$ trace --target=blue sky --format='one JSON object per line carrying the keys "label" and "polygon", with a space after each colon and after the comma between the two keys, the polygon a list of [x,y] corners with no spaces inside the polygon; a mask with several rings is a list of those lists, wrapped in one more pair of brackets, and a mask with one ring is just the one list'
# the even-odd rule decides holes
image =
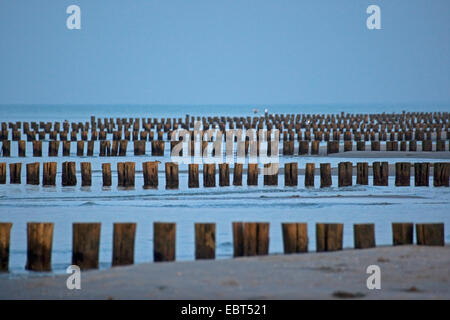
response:
{"label": "blue sky", "polygon": [[[135,0],[131,1],[105,0],[68,1],[64,0],[0,0],[0,104],[218,104],[275,103],[280,104],[437,103],[450,103],[450,0],[369,0],[164,0]],[[371,3],[381,6],[382,30],[367,30],[366,25],[366,9]],[[81,6],[82,30],[67,30],[66,25],[66,8],[72,4]]]}

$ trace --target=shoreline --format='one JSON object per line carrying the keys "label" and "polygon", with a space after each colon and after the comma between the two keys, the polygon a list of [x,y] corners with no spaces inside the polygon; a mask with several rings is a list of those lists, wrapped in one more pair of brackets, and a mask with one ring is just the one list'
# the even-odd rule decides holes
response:
{"label": "shoreline", "polygon": [[[66,285],[67,275],[46,276],[26,279],[0,279],[0,299],[185,299],[251,299],[255,300],[274,299],[450,299],[450,274],[447,267],[450,262],[450,246],[435,247],[414,246],[380,246],[376,248],[363,250],[349,249],[335,252],[311,253],[288,255],[275,255],[218,260],[188,261],[164,263],[146,263],[103,270],[81,272],[81,290],[67,290]],[[365,282],[369,276],[366,272],[367,266],[376,264],[381,268],[381,290],[368,290]]]}

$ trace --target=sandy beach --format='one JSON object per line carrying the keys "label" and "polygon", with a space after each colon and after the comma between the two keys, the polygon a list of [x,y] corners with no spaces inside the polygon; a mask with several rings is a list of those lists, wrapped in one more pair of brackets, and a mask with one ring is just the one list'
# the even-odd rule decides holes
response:
{"label": "sandy beach", "polygon": [[[192,261],[168,263],[148,263],[97,271],[81,272],[81,290],[68,290],[65,285],[68,275],[48,276],[25,279],[0,279],[0,299],[450,299],[450,273],[448,267],[450,260],[450,246],[440,247],[406,246],[393,247],[389,246],[363,250],[346,250],[338,252],[298,254],[294,255],[274,255],[210,261]],[[367,278],[366,269],[369,265],[378,265],[381,270],[381,290],[368,290],[366,284]]]}

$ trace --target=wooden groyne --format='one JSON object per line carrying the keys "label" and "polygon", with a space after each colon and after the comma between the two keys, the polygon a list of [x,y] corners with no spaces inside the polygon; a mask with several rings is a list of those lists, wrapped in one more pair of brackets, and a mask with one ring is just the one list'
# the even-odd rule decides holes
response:
{"label": "wooden groyne", "polygon": [[[430,187],[430,172],[432,167],[433,187],[449,187],[450,162],[438,162],[434,163],[422,162],[418,163],[398,162],[395,166],[395,187],[411,186],[412,176],[416,187]],[[389,186],[389,163],[376,161],[371,166],[366,162],[359,162],[355,165],[351,162],[338,162],[337,175],[338,187],[352,186],[355,181],[357,185],[369,185],[369,168],[372,172],[373,186]],[[247,168],[247,186],[258,186],[260,173],[264,176],[263,186],[279,186],[278,177],[280,173],[277,163],[270,163],[260,167],[255,163],[248,163]],[[228,163],[222,164],[203,164],[203,187],[208,188],[230,186],[230,179],[231,171]],[[332,171],[330,163],[321,163],[318,169],[314,163],[305,163],[304,186],[311,188],[315,187],[315,174],[320,174],[320,188],[326,188],[332,186]],[[117,162],[117,186],[125,188],[135,188],[136,162]],[[158,162],[142,162],[143,189],[155,189],[159,187]],[[61,177],[61,187],[78,185],[76,162],[62,162]],[[179,189],[179,165],[175,162],[165,162],[165,189]],[[297,162],[284,163],[284,187],[294,187],[298,185],[299,166]],[[43,162],[42,186],[56,186],[57,168],[57,162]],[[38,185],[40,180],[40,162],[26,164],[26,184]],[[88,187],[92,185],[92,167],[90,162],[80,162],[79,169],[81,177],[81,186]],[[199,164],[188,164],[188,188],[199,188]],[[9,163],[9,184],[18,184],[22,183],[21,175],[22,163]],[[102,187],[110,187],[112,183],[111,163],[101,163]],[[243,163],[235,163],[233,171],[233,186],[242,186]],[[0,184],[7,184],[7,168],[6,163],[0,163]],[[219,183],[215,182],[217,174],[219,178]]]}
{"label": "wooden groyne", "polygon": [[[232,222],[233,257],[268,255],[270,242],[269,231],[271,225],[267,222]],[[73,223],[72,234],[72,259],[71,264],[78,265],[82,270],[99,269],[99,255],[101,223]],[[27,256],[26,269],[32,271],[50,271],[54,228],[53,223],[31,222],[27,224]],[[134,251],[135,247],[136,223],[114,223],[113,233],[112,266],[128,265],[134,263]],[[153,222],[153,262],[167,262],[176,260],[176,223]],[[316,223],[315,227],[316,247],[317,252],[339,251],[343,249],[343,223]],[[288,254],[308,252],[308,224],[303,222],[293,223],[281,223],[284,253]],[[195,259],[215,259],[216,243],[216,223],[195,223]],[[415,225],[417,245],[434,246],[445,246],[444,223],[420,223]],[[375,234],[375,225],[371,223],[353,225],[354,249],[360,249],[376,247]],[[0,223],[0,271],[8,271],[10,250],[10,237],[13,223]],[[392,223],[392,233],[393,245],[413,245],[414,223]]]}
{"label": "wooden groyne", "polygon": [[[450,143],[444,141],[437,141],[434,146],[432,141],[419,141],[420,145],[415,141],[403,141],[402,148],[394,147],[388,142],[373,141],[368,144],[365,142],[358,142],[354,145],[351,141],[345,141],[343,146],[337,141],[328,141],[324,147],[326,150],[326,154],[320,152],[320,141],[299,141],[294,144],[294,140],[290,142],[289,152],[282,148],[281,156],[291,156],[324,155],[334,154],[341,152],[356,151],[388,151],[415,152],[419,151],[417,145],[424,152],[450,152]],[[48,157],[56,157],[60,156],[65,157],[91,157],[95,156],[106,157],[123,157],[127,155],[127,140],[119,141],[89,141],[86,143],[88,147],[85,153],[84,141],[73,142],[67,141],[62,141],[62,150],[60,152],[59,141],[48,141]],[[169,151],[165,149],[164,141],[134,141],[134,156],[145,156],[156,157],[171,156],[173,148],[172,146]],[[32,150],[27,152],[26,145],[26,141],[17,141],[17,153],[18,157],[43,157],[42,141],[33,141]],[[222,143],[203,141],[199,155],[202,157],[206,156],[206,150],[209,144],[223,151],[226,142]],[[261,141],[255,141],[255,155],[259,155],[261,149],[267,150],[267,154],[271,154],[270,149],[271,142]],[[192,144],[188,144],[180,149],[176,156],[183,156],[184,149],[188,155],[194,155],[196,149],[194,141]],[[2,157],[11,157],[11,141],[5,139],[2,143]],[[241,146],[238,141],[236,145],[232,144],[233,152],[237,152]],[[71,143],[75,143],[76,153],[71,153]],[[249,145],[245,145],[245,156],[249,155]],[[95,145],[98,145],[98,153],[94,153]],[[182,143],[177,141],[175,144]]]}
{"label": "wooden groyne", "polygon": [[[263,116],[245,117],[215,116],[204,117],[187,115],[183,118],[99,118],[92,116],[90,121],[80,122],[1,122],[0,139],[2,143],[2,156],[7,157],[11,155],[11,142],[17,142],[18,154],[21,158],[26,156],[26,141],[33,143],[33,157],[42,157],[42,141],[48,141],[48,156],[69,156],[71,152],[71,142],[76,143],[76,156],[93,156],[94,143],[98,143],[99,156],[126,156],[128,142],[133,143],[134,156],[140,156],[150,154],[157,157],[164,156],[165,144],[171,152],[181,140],[195,142],[202,142],[201,147],[202,152],[208,143],[227,142],[228,132],[232,132],[230,139],[234,142],[242,142],[247,154],[253,143],[258,142],[256,149],[259,154],[260,142],[264,140],[268,150],[272,149],[270,141],[278,140],[282,150],[281,154],[286,156],[311,154],[315,155],[319,154],[319,143],[326,142],[326,154],[351,151],[417,151],[418,147],[425,152],[437,152],[450,151],[448,143],[450,136],[448,112],[404,112],[395,114],[274,114]],[[193,154],[195,149],[190,149],[188,154]],[[256,140],[249,138],[256,136]]]}

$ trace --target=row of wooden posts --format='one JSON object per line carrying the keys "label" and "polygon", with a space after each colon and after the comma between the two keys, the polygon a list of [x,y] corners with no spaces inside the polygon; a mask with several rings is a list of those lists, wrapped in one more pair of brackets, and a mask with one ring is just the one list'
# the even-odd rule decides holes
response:
{"label": "row of wooden posts", "polygon": [[[342,140],[347,141],[407,141],[416,140],[420,141],[433,140],[433,134],[436,141],[450,140],[450,131],[445,131],[437,130],[436,132],[420,130],[397,131],[373,130],[373,131],[363,128],[343,131],[338,129],[327,130],[306,128],[307,129],[289,130],[280,130],[276,137],[280,141],[309,141],[313,140],[318,141],[338,141]],[[208,141],[212,139],[221,140],[226,140],[226,129],[212,129],[192,131],[177,131],[179,129],[174,129],[166,132],[162,131],[112,131],[109,140],[108,138],[108,131],[81,131],[80,135],[77,131],[66,132],[68,131],[52,131],[47,134],[45,131],[27,131],[26,136],[28,141],[41,141],[47,139],[51,141],[80,141],[97,140],[104,141],[108,140],[116,141],[126,140],[161,141],[172,141],[173,132],[176,136],[181,133],[185,135],[189,132],[192,141],[196,135],[204,140],[208,137]],[[23,141],[21,132],[17,130],[12,132],[11,139],[14,141]],[[9,139],[9,130],[0,131],[0,140],[4,141]],[[247,129],[239,134],[248,135],[253,133]],[[262,131],[270,137],[272,130]],[[238,134],[235,130],[234,135]],[[256,129],[252,132],[258,132]]]}
{"label": "row of wooden posts", "polygon": [[[421,163],[397,162],[395,166],[395,186],[410,186],[411,180],[411,168],[414,167],[414,186],[429,186],[429,180],[431,163],[425,162]],[[258,168],[258,163],[249,163],[247,169],[247,186],[258,186],[259,170],[264,174],[264,186],[278,186],[279,163],[264,164],[264,168]],[[117,162],[118,187],[135,187],[135,162]],[[142,162],[142,169],[145,189],[157,189],[159,184],[158,171],[159,161]],[[449,186],[450,163],[446,162],[433,163],[433,183],[434,187]],[[372,162],[373,186],[388,186],[389,170],[388,162]],[[353,186],[353,162],[339,162],[338,167],[338,187]],[[166,189],[179,189],[179,164],[172,162],[165,162]],[[61,186],[77,186],[76,162],[62,162],[62,173]],[[298,186],[298,162],[292,162],[284,164],[284,186]],[[43,162],[43,186],[56,186],[57,162]],[[35,185],[40,185],[40,162],[26,164],[26,184]],[[216,187],[216,164],[203,164],[203,187]],[[369,185],[369,164],[365,162],[358,162],[356,166],[356,185]],[[320,188],[332,186],[331,163],[320,163]],[[188,164],[188,188],[199,188],[199,164]],[[81,162],[80,165],[82,186],[92,186],[92,168],[90,162]],[[21,184],[22,163],[9,163],[10,184]],[[219,187],[230,186],[230,166],[228,163],[219,164]],[[316,169],[314,163],[307,163],[305,167],[304,182],[305,187],[315,187],[315,173]],[[110,187],[112,183],[111,163],[102,163],[102,187]],[[233,173],[233,186],[242,186],[243,163],[235,163]],[[6,184],[6,163],[0,163],[0,184]]]}
{"label": "row of wooden posts", "polygon": [[347,129],[367,126],[371,129],[386,128],[390,131],[409,128],[424,128],[434,130],[438,128],[448,128],[449,113],[414,113],[388,114],[344,114],[343,112],[339,115],[329,114],[268,114],[264,116],[230,117],[221,116],[197,117],[186,115],[184,120],[180,118],[115,118],[106,118],[102,119],[91,116],[90,122],[63,122],[61,127],[61,122],[30,122],[15,122],[2,122],[1,127],[2,131],[9,129],[17,130],[23,128],[24,133],[32,130],[37,131],[42,128],[48,134],[52,131],[69,130],[78,131],[94,130],[98,128],[110,132],[114,129],[125,130],[131,129],[137,132],[141,127],[146,130],[150,130],[156,127],[158,131],[162,130],[167,131],[181,127],[186,129],[195,127],[195,122],[200,122],[205,129],[218,125],[221,129],[237,127],[252,128],[274,127],[280,129],[297,129],[310,127],[314,130],[320,128],[332,128]]}
{"label": "row of wooden posts", "polygon": [[[72,264],[77,265],[83,270],[99,268],[100,231],[102,223],[73,223]],[[234,257],[263,255],[267,255],[269,251],[269,223],[261,222],[232,222]],[[34,271],[50,271],[54,224],[29,222],[27,226],[27,256],[26,269]],[[134,255],[136,223],[114,223],[112,262],[113,266],[134,264]],[[155,222],[153,226],[153,262],[170,261],[175,261],[176,233],[176,223],[169,223]],[[343,250],[343,223],[316,223],[316,252]],[[308,252],[308,240],[307,223],[282,223],[284,254]],[[214,259],[216,248],[216,225],[212,223],[195,223],[195,259]],[[443,223],[424,223],[416,225],[416,237],[418,245],[439,246],[445,246]],[[354,224],[354,249],[361,249],[372,248],[376,246],[374,224]],[[0,271],[7,271],[9,263],[10,237],[12,223],[0,223]],[[392,223],[393,245],[402,245],[413,244],[413,223]]]}
{"label": "row of wooden posts", "polygon": [[[127,156],[128,140],[122,140],[120,141],[99,141],[99,156]],[[387,141],[385,144],[385,151],[404,151],[417,152],[417,140],[407,142]],[[320,141],[299,141],[297,155],[319,155],[320,147]],[[77,141],[76,152],[76,156],[94,156],[94,141]],[[345,141],[343,147],[343,152],[356,151],[369,151],[365,141],[357,141],[355,150],[355,144],[351,141]],[[165,141],[151,141],[151,156],[164,156],[165,146]],[[146,141],[141,140],[133,141],[133,151],[135,156],[146,155]],[[48,157],[55,157],[59,156],[60,141],[48,141]],[[282,155],[296,155],[294,141],[284,141],[282,144]],[[339,141],[327,141],[327,154],[340,153],[340,145]],[[42,157],[42,141],[33,141],[32,146],[32,157]],[[11,157],[11,141],[6,140],[2,142],[2,157]],[[446,140],[440,140],[436,142],[435,151],[440,152],[450,151],[450,143],[446,149]],[[62,141],[62,156],[71,156],[71,141]],[[26,157],[26,142],[22,140],[17,142],[18,154],[19,157]],[[421,142],[421,150],[425,152],[429,152],[433,151],[433,142],[430,140],[425,140]],[[251,151],[250,141],[242,141],[238,147],[243,147],[246,157]],[[371,141],[370,146],[370,151],[381,151],[381,143],[378,141]],[[188,154],[193,155],[195,148],[195,142],[192,141],[188,150]],[[201,146],[202,155],[208,146],[208,141],[202,141]],[[181,141],[170,141],[170,150],[172,150]],[[267,146],[267,153],[271,155],[271,142],[264,142]],[[261,144],[256,142],[256,148],[255,152],[258,156]],[[213,147],[222,150],[222,144],[215,143]],[[182,149],[179,155],[183,155]],[[87,145],[87,150],[85,151],[85,145]]]}
{"label": "row of wooden posts", "polygon": [[[99,141],[99,156],[126,156],[127,154],[128,140],[123,140],[119,141]],[[94,156],[94,140],[90,141],[77,141],[76,156]],[[152,156],[164,156],[165,141],[152,141],[151,146],[151,152]],[[60,141],[48,141],[48,157],[56,157],[59,155]],[[134,142],[134,155],[146,155],[146,142],[139,140]],[[42,141],[32,141],[32,157],[43,157],[42,146]],[[11,157],[11,141],[6,140],[2,142],[2,157]],[[62,156],[71,156],[71,141],[62,141]],[[26,157],[26,142],[22,140],[17,143],[19,157]],[[85,152],[85,145],[87,145],[87,148]]]}

